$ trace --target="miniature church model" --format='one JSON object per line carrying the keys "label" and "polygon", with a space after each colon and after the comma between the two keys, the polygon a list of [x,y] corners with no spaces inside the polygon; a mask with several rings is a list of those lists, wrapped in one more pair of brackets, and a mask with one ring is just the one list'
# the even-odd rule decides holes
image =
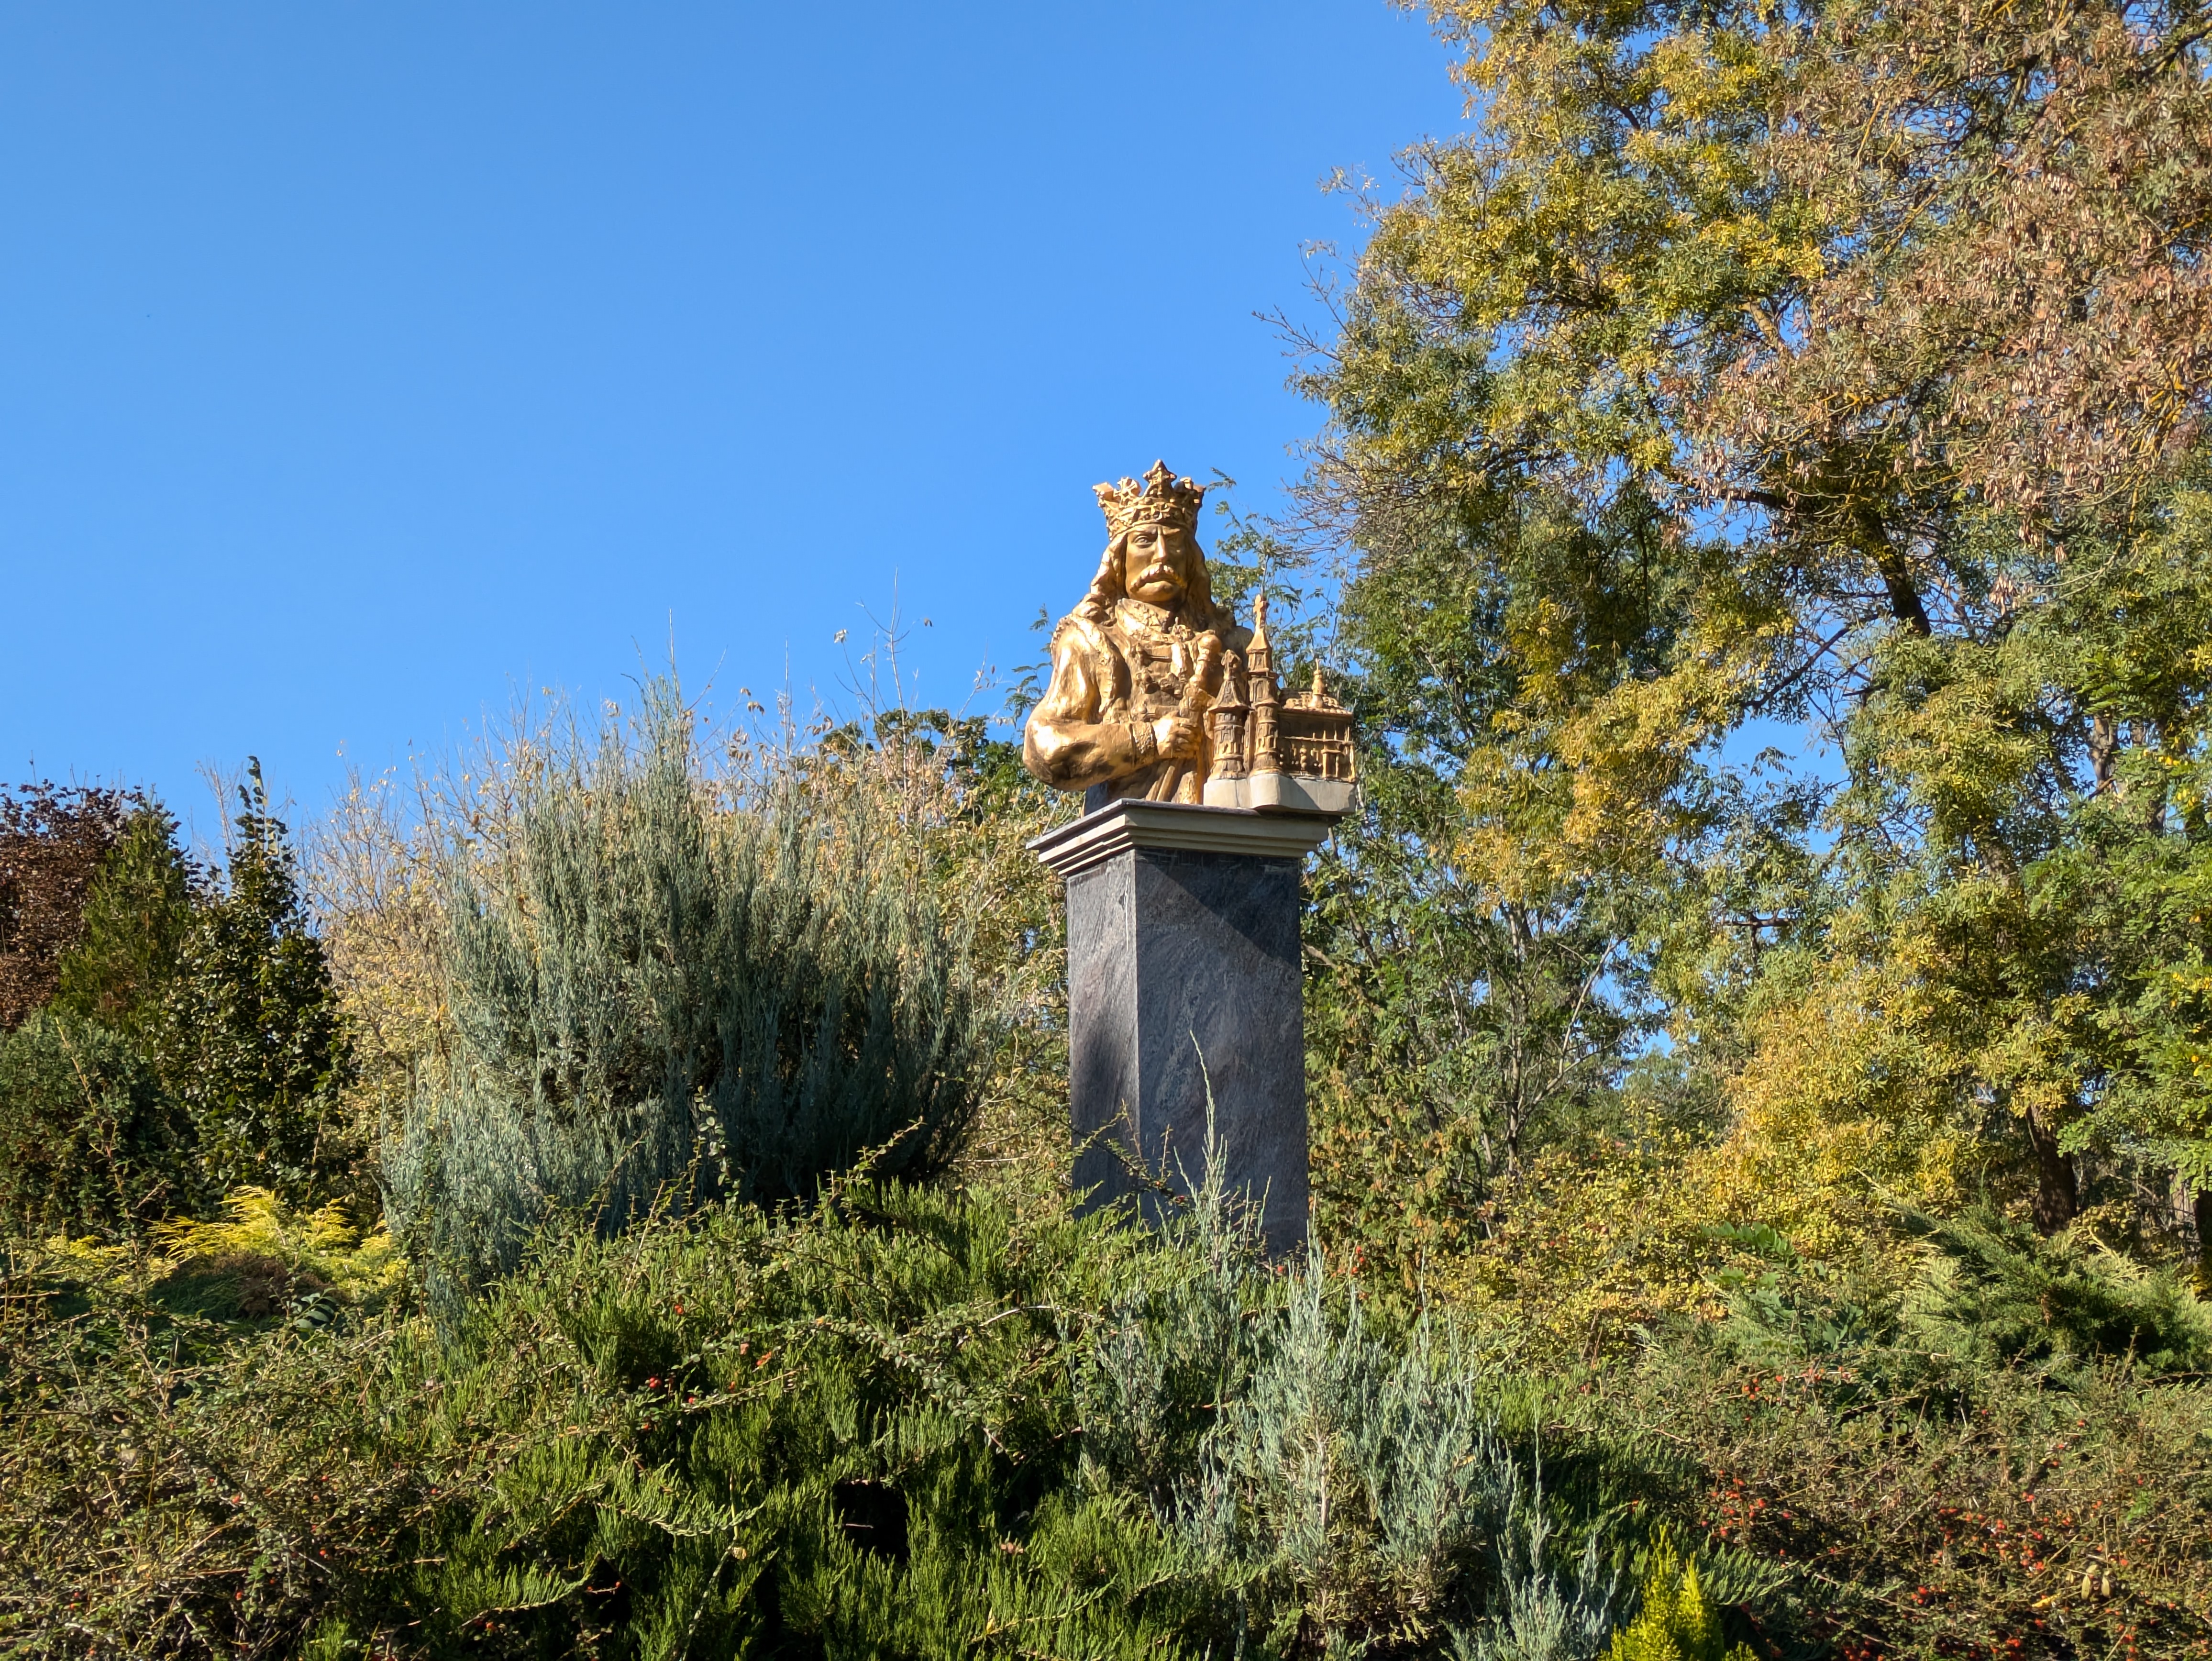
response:
{"label": "miniature church model", "polygon": [[1317,662],[1310,691],[1279,697],[1267,633],[1265,594],[1255,599],[1255,625],[1244,662],[1241,695],[1235,672],[1224,675],[1222,691],[1208,711],[1213,760],[1202,799],[1206,806],[1262,811],[1340,814],[1351,811],[1358,800],[1352,712],[1327,692]]}

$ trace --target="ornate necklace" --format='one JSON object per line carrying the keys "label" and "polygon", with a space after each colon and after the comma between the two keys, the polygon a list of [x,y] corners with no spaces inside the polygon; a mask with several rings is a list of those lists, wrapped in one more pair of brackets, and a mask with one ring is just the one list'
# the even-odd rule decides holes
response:
{"label": "ornate necklace", "polygon": [[1164,608],[1125,597],[1119,603],[1121,622],[1133,634],[1152,634],[1174,640],[1189,640],[1193,633],[1188,625]]}

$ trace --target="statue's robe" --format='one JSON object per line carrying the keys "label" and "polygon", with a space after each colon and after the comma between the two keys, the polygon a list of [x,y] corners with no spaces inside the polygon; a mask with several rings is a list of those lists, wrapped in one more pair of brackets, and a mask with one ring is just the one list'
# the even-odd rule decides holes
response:
{"label": "statue's robe", "polygon": [[1224,648],[1239,651],[1249,639],[1246,630],[1192,629],[1179,612],[1123,598],[1105,621],[1073,612],[1061,621],[1050,642],[1051,681],[1024,729],[1024,762],[1033,775],[1063,789],[1085,789],[1086,813],[1122,797],[1198,804],[1211,766],[1211,743],[1201,718],[1199,753],[1193,757],[1162,758],[1154,742],[1153,722],[1186,708],[1185,698],[1201,659],[1200,642],[1210,637],[1218,643],[1212,654],[1218,663]]}

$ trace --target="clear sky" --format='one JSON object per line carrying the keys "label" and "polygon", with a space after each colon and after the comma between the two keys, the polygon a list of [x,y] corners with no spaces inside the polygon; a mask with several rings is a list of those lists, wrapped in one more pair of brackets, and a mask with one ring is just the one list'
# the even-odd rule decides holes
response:
{"label": "clear sky", "polygon": [[1103,538],[1089,485],[1164,458],[1182,472],[1227,472],[1261,508],[1319,417],[1285,389],[1283,346],[1254,312],[1305,307],[1303,244],[1358,240],[1350,204],[1316,188],[1333,167],[1385,174],[1401,147],[1459,125],[1459,95],[1421,19],[1374,0],[1130,0],[934,5],[287,3],[0,8],[0,776],[149,783],[206,824],[196,765],[261,755],[275,787],[318,811],[353,760],[372,769],[453,740],[526,687],[615,697],[668,653],[726,707],[740,685],[839,697],[842,628],[858,642],[898,596],[923,703],[963,703],[979,666],[1036,656],[1030,621],[1079,597]]}

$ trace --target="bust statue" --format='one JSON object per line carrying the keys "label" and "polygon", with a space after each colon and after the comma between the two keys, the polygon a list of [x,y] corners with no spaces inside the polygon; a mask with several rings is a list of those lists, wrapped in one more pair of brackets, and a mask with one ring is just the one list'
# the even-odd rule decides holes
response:
{"label": "bust statue", "polygon": [[1249,638],[1215,605],[1195,530],[1205,488],[1156,462],[1141,484],[1129,478],[1094,487],[1109,532],[1105,551],[1086,596],[1059,624],[1051,640],[1049,687],[1029,718],[1023,746],[1025,764],[1040,780],[1062,788],[1085,790],[1087,812],[1123,797],[1200,804],[1212,760],[1204,714],[1222,684],[1226,656]]}
{"label": "bust statue", "polygon": [[1023,759],[1036,777],[1063,789],[1085,791],[1086,814],[1125,797],[1185,805],[1342,813],[1353,801],[1351,714],[1324,691],[1316,666],[1312,692],[1278,700],[1263,596],[1255,599],[1255,629],[1246,630],[1214,601],[1195,526],[1206,488],[1158,463],[1143,478],[1093,487],[1108,525],[1108,545],[1085,597],[1057,626],[1049,646],[1050,684],[1026,723]]}

